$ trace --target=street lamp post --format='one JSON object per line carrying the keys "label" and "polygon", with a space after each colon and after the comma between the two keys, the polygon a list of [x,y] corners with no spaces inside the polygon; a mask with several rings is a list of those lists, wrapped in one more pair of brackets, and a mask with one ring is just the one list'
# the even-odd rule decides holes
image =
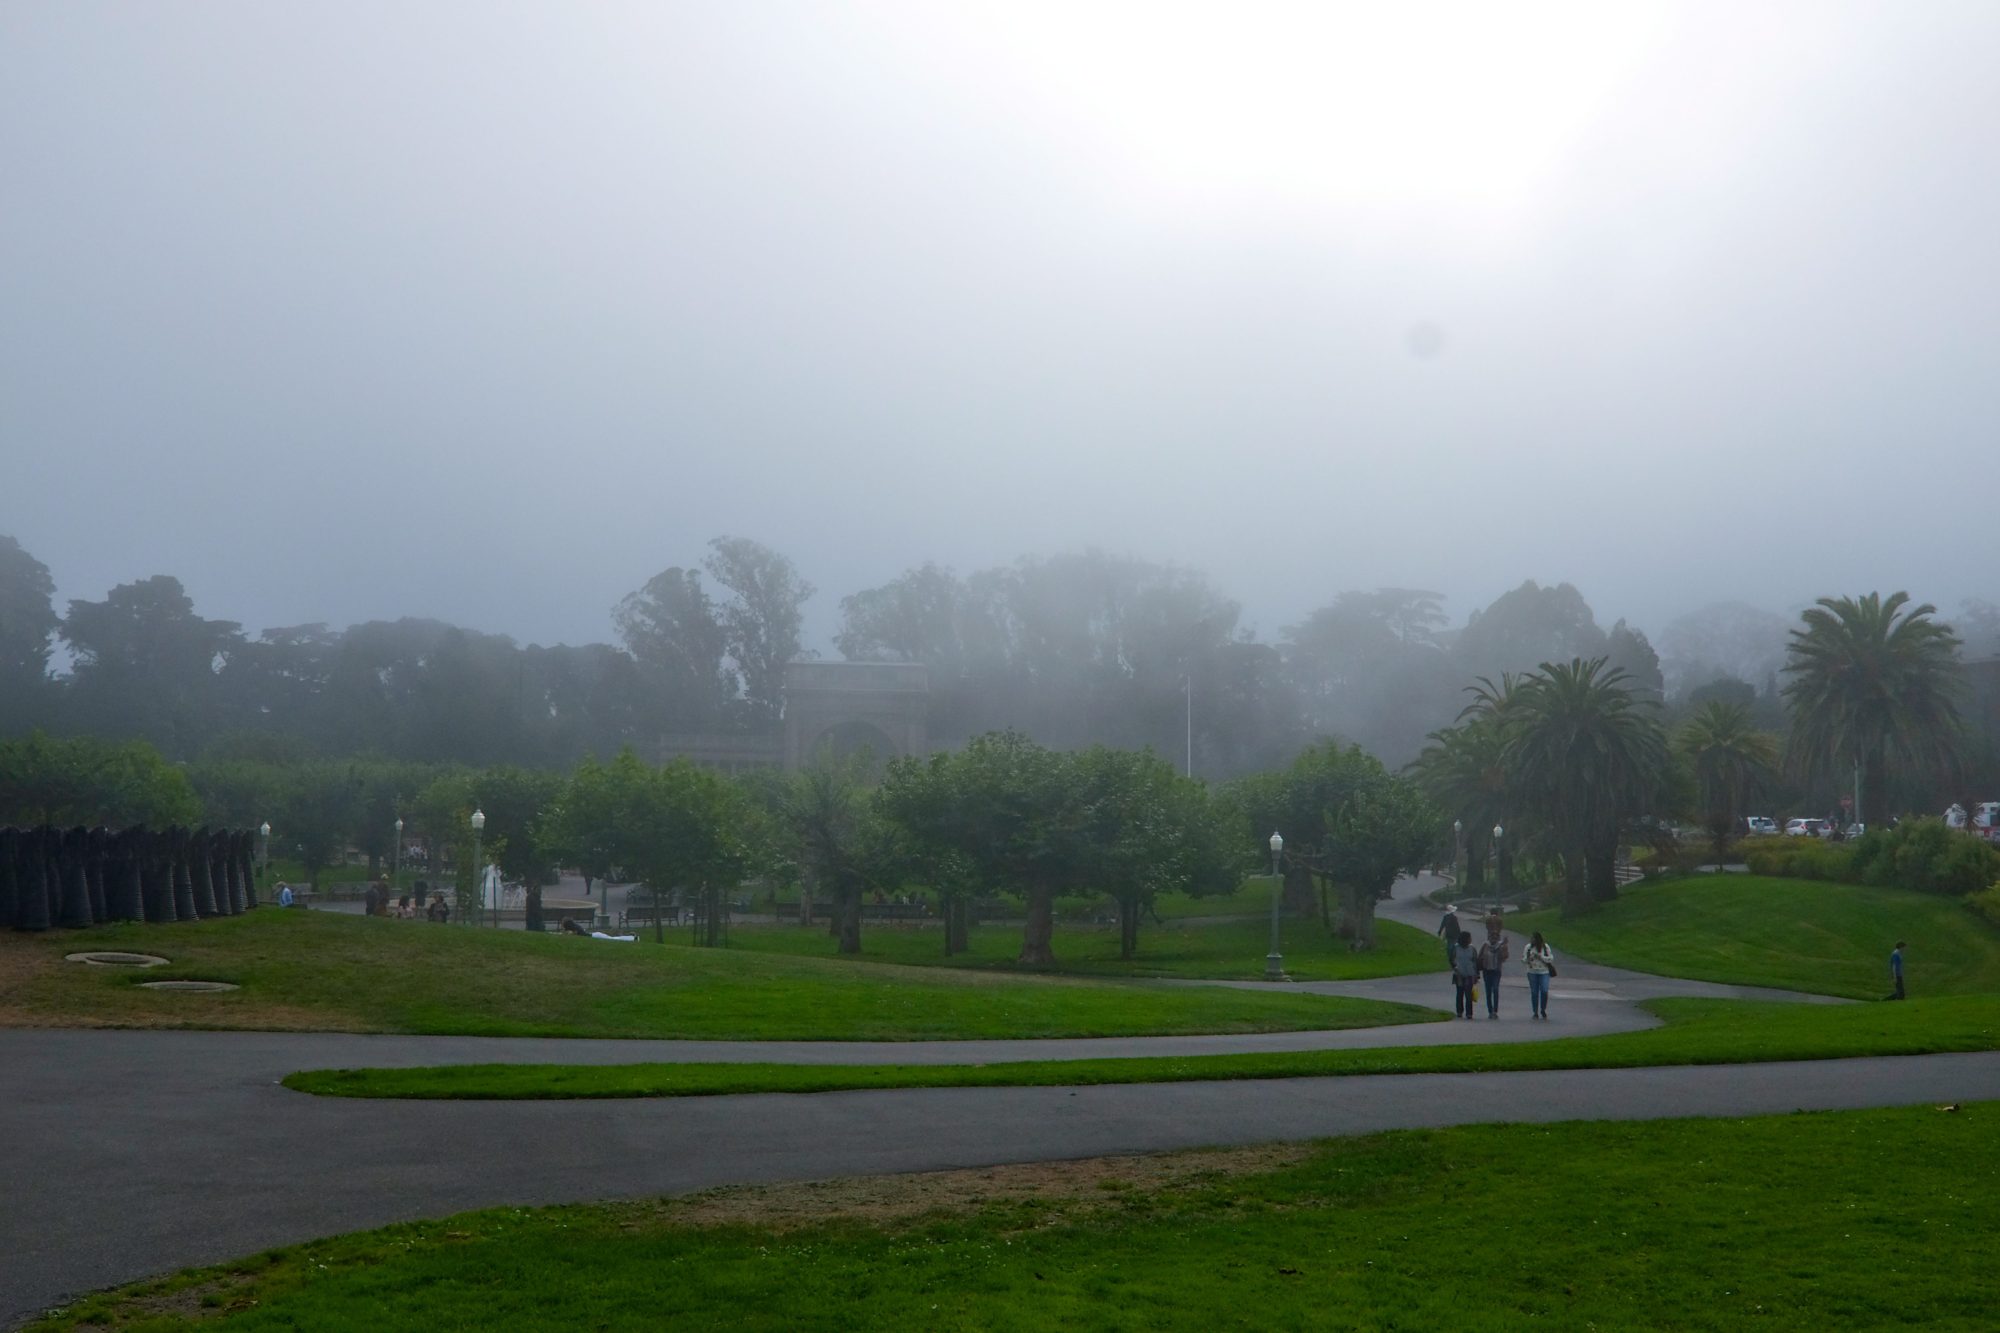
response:
{"label": "street lamp post", "polygon": [[260,878],[268,875],[269,857],[269,839],[271,832],[271,824],[267,820],[259,826],[259,868]]}
{"label": "street lamp post", "polygon": [[[481,854],[481,836],[486,820],[482,810],[476,808],[470,818],[470,823],[473,833],[473,851],[472,866],[474,881],[474,892],[484,911],[484,870]],[[497,910],[494,915],[497,925]],[[468,912],[466,920],[471,920]]]}
{"label": "street lamp post", "polygon": [[1500,868],[1501,846],[1504,831],[1502,825],[1496,822],[1491,831],[1494,859],[1494,894],[1497,898],[1504,890],[1504,885],[1501,880]]}
{"label": "street lamp post", "polygon": [[1275,831],[1268,840],[1272,858],[1272,872],[1274,881],[1272,889],[1270,946],[1266,961],[1266,981],[1284,981],[1280,943],[1280,910],[1283,882],[1280,872],[1280,858],[1284,844],[1282,836]]}
{"label": "street lamp post", "polygon": [[1463,880],[1460,873],[1460,863],[1464,847],[1463,842],[1463,822],[1455,819],[1453,824],[1454,838],[1454,853],[1452,865],[1455,892],[1463,888]]}
{"label": "street lamp post", "polygon": [[394,841],[392,845],[392,868],[391,883],[399,891],[400,855],[405,824],[403,818],[399,817],[394,822]]}

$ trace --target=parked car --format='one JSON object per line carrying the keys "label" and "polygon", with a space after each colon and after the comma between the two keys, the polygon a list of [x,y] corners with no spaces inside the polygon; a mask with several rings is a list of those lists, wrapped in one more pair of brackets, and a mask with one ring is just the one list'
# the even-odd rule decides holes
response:
{"label": "parked car", "polygon": [[1843,838],[1851,840],[1860,838],[1865,834],[1867,826],[1861,822],[1847,824],[1842,833]]}
{"label": "parked car", "polygon": [[1780,832],[1779,827],[1773,818],[1763,816],[1746,816],[1745,822],[1746,833],[1751,836],[1775,836]]}
{"label": "parked car", "polygon": [[1816,818],[1802,817],[1788,820],[1784,829],[1784,835],[1794,837],[1815,837],[1824,836],[1830,830],[1826,820]]}

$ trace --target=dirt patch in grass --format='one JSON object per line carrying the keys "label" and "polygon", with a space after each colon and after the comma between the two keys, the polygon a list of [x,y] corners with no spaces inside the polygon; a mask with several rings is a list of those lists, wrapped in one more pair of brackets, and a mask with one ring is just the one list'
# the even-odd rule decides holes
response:
{"label": "dirt patch in grass", "polygon": [[878,1224],[926,1216],[971,1214],[993,1203],[1062,1204],[1065,1212],[1110,1203],[1127,1192],[1143,1194],[1224,1178],[1272,1171],[1297,1164],[1313,1154],[1310,1144],[1288,1143],[1229,1149],[1097,1158],[713,1190],[689,1196],[626,1206],[622,1227],[633,1231],[652,1225],[703,1226],[748,1226],[784,1232],[840,1220]]}

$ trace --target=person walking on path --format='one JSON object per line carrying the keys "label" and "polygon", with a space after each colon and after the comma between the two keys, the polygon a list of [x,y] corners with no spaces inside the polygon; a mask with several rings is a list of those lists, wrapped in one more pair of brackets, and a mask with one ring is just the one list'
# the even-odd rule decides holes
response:
{"label": "person walking on path", "polygon": [[1530,988],[1531,1014],[1533,1018],[1546,1020],[1550,980],[1556,975],[1552,949],[1540,931],[1535,931],[1524,956],[1524,963]]}
{"label": "person walking on path", "polygon": [[1485,990],[1486,1009],[1489,1020],[1497,1020],[1499,991],[1503,965],[1510,955],[1509,947],[1502,933],[1490,933],[1486,942],[1478,949],[1476,957]]}
{"label": "person walking on path", "polygon": [[1456,904],[1448,904],[1440,925],[1436,933],[1445,940],[1445,955],[1448,967],[1453,966],[1461,933]]}
{"label": "person walking on path", "polygon": [[1475,1018],[1475,989],[1479,980],[1479,962],[1477,952],[1473,949],[1471,932],[1461,932],[1458,938],[1453,964],[1456,1015],[1468,1020]]}
{"label": "person walking on path", "polygon": [[1889,1000],[1901,1000],[1906,999],[1904,975],[1903,950],[1906,946],[1904,941],[1898,940],[1889,957],[1889,966],[1894,988],[1892,993],[1885,998]]}

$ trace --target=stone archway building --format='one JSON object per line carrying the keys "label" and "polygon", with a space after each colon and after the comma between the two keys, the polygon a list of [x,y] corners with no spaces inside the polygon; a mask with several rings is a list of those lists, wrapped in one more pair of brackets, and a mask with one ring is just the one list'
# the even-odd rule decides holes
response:
{"label": "stone archway building", "polygon": [[830,745],[841,755],[869,749],[879,761],[927,753],[928,670],[922,663],[794,661],[787,666],[785,688],[783,766],[788,772],[802,768],[823,745]]}

